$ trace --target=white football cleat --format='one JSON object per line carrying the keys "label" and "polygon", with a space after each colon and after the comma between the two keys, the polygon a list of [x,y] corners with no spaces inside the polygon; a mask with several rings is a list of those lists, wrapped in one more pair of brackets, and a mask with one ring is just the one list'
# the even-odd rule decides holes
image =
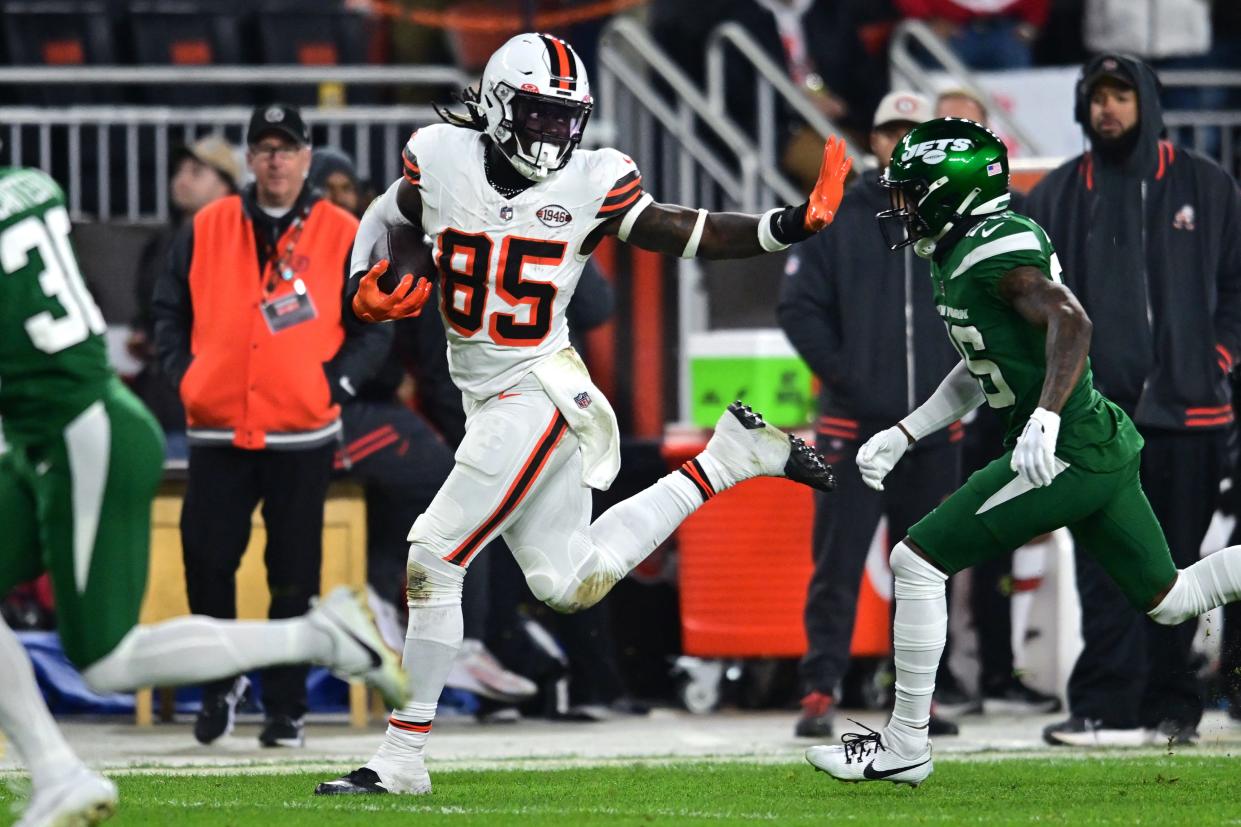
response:
{"label": "white football cleat", "polygon": [[117,788],[113,782],[80,764],[54,783],[35,790],[16,827],[88,827],[102,823],[116,812],[118,801]]}
{"label": "white football cleat", "polygon": [[817,450],[798,437],[788,434],[765,422],[761,414],[737,400],[729,405],[718,421],[714,433],[708,442],[705,452],[723,466],[732,477],[730,484],[758,476],[785,477],[825,492],[834,490],[836,483],[832,470]]}
{"label": "white football cleat", "polygon": [[916,787],[934,772],[929,741],[923,754],[910,760],[897,755],[886,747],[879,732],[859,724],[869,734],[844,733],[841,745],[812,747],[805,752],[806,760],[817,769],[845,782],[884,781]]}
{"label": "white football cleat", "polygon": [[466,638],[463,642],[447,676],[445,686],[468,691],[496,701],[511,703],[527,700],[537,694],[538,686],[532,681],[505,668],[480,640]]}
{"label": "white football cleat", "polygon": [[333,642],[333,655],[326,664],[334,673],[346,679],[357,678],[376,689],[390,708],[401,708],[407,703],[409,693],[408,678],[401,665],[399,656],[385,644],[363,597],[347,587],[341,585],[323,599],[312,599],[312,607],[306,616],[310,623],[327,634]]}

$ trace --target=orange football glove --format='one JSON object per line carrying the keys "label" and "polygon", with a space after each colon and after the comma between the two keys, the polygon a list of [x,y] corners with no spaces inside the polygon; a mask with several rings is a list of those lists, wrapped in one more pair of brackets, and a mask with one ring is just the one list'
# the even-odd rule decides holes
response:
{"label": "orange football glove", "polygon": [[821,230],[833,221],[843,196],[844,182],[851,168],[853,159],[846,155],[845,142],[835,136],[830,136],[825,144],[820,172],[815,187],[809,197],[804,220],[804,227],[808,232],[815,233]]}
{"label": "orange football glove", "polygon": [[361,278],[358,290],[353,299],[352,306],[356,316],[365,321],[375,323],[418,316],[431,293],[432,283],[426,278],[421,278],[416,286],[411,287],[415,277],[406,273],[392,293],[385,293],[377,284],[379,277],[387,271],[389,263],[386,259],[381,259]]}

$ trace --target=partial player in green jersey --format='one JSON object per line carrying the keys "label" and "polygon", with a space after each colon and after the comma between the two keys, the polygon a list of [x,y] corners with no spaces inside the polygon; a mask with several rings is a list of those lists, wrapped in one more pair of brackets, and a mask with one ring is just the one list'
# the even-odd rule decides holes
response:
{"label": "partial player in green jersey", "polygon": [[[147,574],[151,503],[162,472],[163,438],[153,418],[108,368],[103,338],[104,320],[83,282],[69,239],[70,224],[60,187],[40,171],[0,168],[0,421],[6,446],[0,459],[0,594],[47,571],[54,591],[59,632],[66,653],[94,689],[106,692],[203,682],[273,665],[313,662],[374,685],[394,707],[406,703],[407,681],[396,654],[385,647],[363,600],[347,589],[336,590],[303,617],[285,621],[244,623],[191,616],[152,626],[137,625]],[[18,825],[96,824],[116,809],[116,790],[110,781],[88,770],[68,747],[49,715],[20,642],[0,621],[0,672],[6,679],[0,698],[0,724],[31,773],[33,794]]]}
{"label": "partial player in green jersey", "polygon": [[[892,194],[892,208],[877,216],[893,250],[910,245],[930,262],[938,312],[962,360],[929,399],[900,423],[872,437],[860,450],[856,462],[867,484],[882,491],[884,477],[915,441],[948,425],[986,402],[1007,424],[1003,455],[970,477],[960,489],[910,529],[891,554],[896,607],[893,628],[896,675],[895,712],[883,731],[846,735],[844,745],[811,748],[806,757],[814,766],[844,781],[882,780],[917,785],[932,772],[927,728],[935,676],[946,638],[945,582],[950,574],[1013,550],[1039,535],[1068,526],[1079,551],[1097,558],[1134,605],[1159,623],[1174,625],[1241,597],[1241,547],[1226,548],[1181,571],[1176,570],[1162,531],[1142,491],[1138,476],[1142,439],[1125,413],[1095,390],[1087,357],[1092,325],[1074,295],[1062,284],[1059,264],[1049,238],[1034,221],[1009,210],[1008,161],[1004,145],[993,133],[972,121],[948,118],[916,125],[898,145],[882,181]],[[894,223],[902,231],[894,241],[888,231]]]}

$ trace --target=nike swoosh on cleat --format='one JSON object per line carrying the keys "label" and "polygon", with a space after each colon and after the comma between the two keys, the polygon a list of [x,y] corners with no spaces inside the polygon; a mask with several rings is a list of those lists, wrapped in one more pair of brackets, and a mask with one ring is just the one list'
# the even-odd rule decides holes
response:
{"label": "nike swoosh on cleat", "polygon": [[382,666],[383,661],[380,653],[346,627],[343,622],[340,623],[342,631],[367,652],[371,660],[372,668],[378,668]]}
{"label": "nike swoosh on cleat", "polygon": [[873,769],[873,761],[867,765],[863,770],[863,776],[868,779],[873,780],[881,780],[892,776],[921,766],[932,760],[929,758],[916,764],[885,770],[877,770]]}
{"label": "nike swoosh on cleat", "polygon": [[522,394],[518,393],[507,393],[501,392],[497,397],[497,399],[502,400],[519,396]]}

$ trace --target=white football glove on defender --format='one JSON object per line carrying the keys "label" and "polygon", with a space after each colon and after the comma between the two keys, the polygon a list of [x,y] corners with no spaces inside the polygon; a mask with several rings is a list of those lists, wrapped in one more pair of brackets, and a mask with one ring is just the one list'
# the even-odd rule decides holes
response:
{"label": "white football glove on defender", "polygon": [[1055,451],[1060,423],[1060,415],[1040,407],[1033,411],[1014,447],[1010,467],[1022,478],[1036,487],[1041,487],[1051,484],[1055,476]]}
{"label": "white football glove on defender", "polygon": [[859,450],[855,461],[867,486],[878,491],[884,491],[883,481],[911,445],[905,432],[899,427],[893,426],[872,436]]}

